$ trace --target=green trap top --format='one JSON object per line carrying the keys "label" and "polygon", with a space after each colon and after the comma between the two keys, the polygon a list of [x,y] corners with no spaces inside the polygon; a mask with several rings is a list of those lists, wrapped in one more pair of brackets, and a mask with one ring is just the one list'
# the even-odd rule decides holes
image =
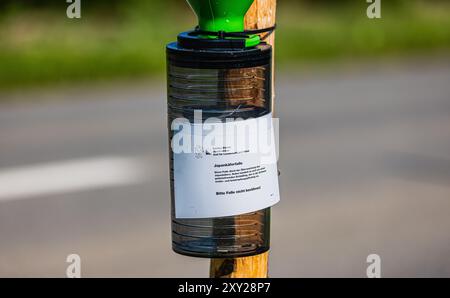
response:
{"label": "green trap top", "polygon": [[[203,31],[218,32],[222,31],[227,32],[244,32],[244,17],[254,0],[187,0],[187,1],[197,16],[198,17],[199,29]],[[258,35],[252,35],[246,39],[245,44],[246,47],[250,47],[258,45],[260,43],[260,39]],[[218,38],[215,36],[203,36],[207,38]]]}

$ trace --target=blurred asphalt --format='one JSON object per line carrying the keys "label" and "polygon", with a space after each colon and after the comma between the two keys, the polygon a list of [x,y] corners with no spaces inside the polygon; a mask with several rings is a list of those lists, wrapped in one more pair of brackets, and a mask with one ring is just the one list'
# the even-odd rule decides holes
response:
{"label": "blurred asphalt", "polygon": [[[277,115],[281,117],[281,137],[280,160],[282,202],[273,208],[270,271],[272,277],[365,277],[367,254],[378,253],[382,261],[382,277],[410,276],[415,277],[450,276],[450,60],[401,64],[369,64],[325,71],[279,73],[277,79]],[[7,102],[0,105],[0,175],[8,175],[12,169],[69,161],[108,157],[125,158],[141,166],[142,176],[126,183],[69,192],[0,199],[0,276],[65,276],[67,254],[76,253],[82,257],[82,276],[207,277],[209,260],[182,257],[171,252],[170,242],[168,169],[164,83],[142,83],[63,88],[0,95]],[[66,178],[70,180],[73,173],[68,170]]]}

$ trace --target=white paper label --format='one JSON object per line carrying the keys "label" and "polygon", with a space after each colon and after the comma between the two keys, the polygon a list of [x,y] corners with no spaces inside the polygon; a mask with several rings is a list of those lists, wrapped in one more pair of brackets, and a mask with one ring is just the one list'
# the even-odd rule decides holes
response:
{"label": "white paper label", "polygon": [[278,172],[276,162],[275,142],[272,115],[268,114],[258,118],[223,123],[197,124],[186,124],[182,130],[178,131],[172,140],[172,146],[182,138],[184,147],[194,149],[189,152],[173,153],[174,176],[175,212],[176,218],[208,218],[238,215],[256,211],[272,206],[279,201]]}

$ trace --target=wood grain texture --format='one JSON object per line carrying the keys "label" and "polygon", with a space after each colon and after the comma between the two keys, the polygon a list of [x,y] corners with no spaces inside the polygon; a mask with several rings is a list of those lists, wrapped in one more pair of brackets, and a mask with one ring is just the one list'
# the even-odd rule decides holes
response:
{"label": "wood grain texture", "polygon": [[[270,27],[275,25],[276,19],[276,0],[255,0],[251,7],[247,13],[245,19],[245,29],[260,29]],[[274,46],[275,34],[271,34],[267,40],[264,40],[270,45]]]}
{"label": "wood grain texture", "polygon": [[[265,253],[249,257],[217,259],[211,259],[210,268],[210,277],[215,278],[264,278],[268,277],[268,264],[269,252],[265,252]],[[270,27],[275,24],[276,14],[276,0],[255,0],[247,14],[245,20],[245,29],[258,29]],[[265,41],[274,48],[275,36],[273,32]],[[272,113],[274,110],[274,101],[275,97],[274,86],[274,76],[272,73]],[[272,72],[274,68],[274,58],[272,61]]]}
{"label": "wood grain texture", "polygon": [[[276,25],[276,0],[255,0],[247,13],[245,17],[245,29],[261,29],[270,27]],[[264,41],[272,46],[273,56],[274,58],[275,50],[275,31],[264,40]],[[274,107],[275,99],[275,85],[274,76],[272,73],[272,113],[276,112],[275,111]],[[275,59],[272,59],[272,72],[274,69],[275,63]],[[265,37],[263,33],[261,37]]]}
{"label": "wood grain texture", "polygon": [[268,275],[268,260],[269,252],[249,257],[236,258],[218,259],[212,259],[210,266],[210,277],[215,278],[266,278]]}

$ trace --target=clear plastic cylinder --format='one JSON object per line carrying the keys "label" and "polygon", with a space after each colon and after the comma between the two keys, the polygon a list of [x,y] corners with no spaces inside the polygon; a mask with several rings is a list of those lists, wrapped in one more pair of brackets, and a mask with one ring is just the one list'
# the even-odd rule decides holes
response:
{"label": "clear plastic cylinder", "polygon": [[[171,121],[177,118],[186,118],[193,122],[194,110],[201,109],[203,118],[215,117],[220,119],[231,118],[255,118],[271,113],[271,66],[268,60],[264,64],[247,67],[227,68],[222,65],[218,68],[204,68],[188,67],[184,64],[180,65],[168,58],[167,72],[168,100],[169,142],[172,138],[173,133],[170,128]],[[173,153],[170,149],[170,167],[172,215],[172,245],[175,252],[192,256],[213,258],[218,257],[240,257],[258,254],[269,250],[270,230],[270,208],[242,215],[214,218],[184,219],[176,218],[175,213],[173,159]]]}

